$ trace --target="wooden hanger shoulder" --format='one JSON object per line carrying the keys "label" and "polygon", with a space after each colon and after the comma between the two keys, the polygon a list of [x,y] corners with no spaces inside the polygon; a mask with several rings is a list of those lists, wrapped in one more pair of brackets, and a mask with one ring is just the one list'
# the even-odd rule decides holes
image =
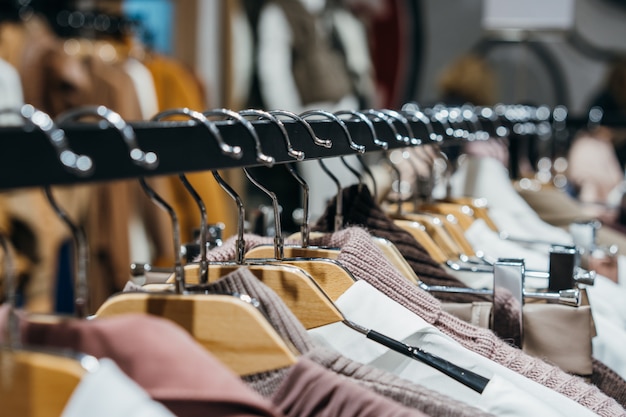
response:
{"label": "wooden hanger shoulder", "polygon": [[77,360],[67,357],[38,352],[18,350],[12,351],[0,349],[0,400],[2,415],[26,417],[56,417],[60,416],[74,391],[80,382],[86,371]]}
{"label": "wooden hanger shoulder", "polygon": [[403,216],[405,220],[417,221],[418,222],[425,226],[427,232],[435,243],[444,253],[448,259],[458,258],[461,252],[461,250],[445,229],[442,221],[433,214],[408,213]]}
{"label": "wooden hanger shoulder", "polygon": [[421,244],[435,261],[439,263],[444,263],[447,259],[446,255],[441,250],[428,234],[425,227],[421,223],[405,220],[395,220],[394,223],[408,232]]}
{"label": "wooden hanger shoulder", "polygon": [[474,216],[483,220],[493,231],[498,232],[498,228],[494,221],[490,217],[486,199],[479,198],[465,197],[458,197],[449,199],[452,203],[470,206],[474,212]]}
{"label": "wooden hanger shoulder", "polygon": [[417,285],[420,281],[419,278],[395,245],[387,239],[377,237],[373,237],[372,240],[382,251],[385,256],[407,280]]}
{"label": "wooden hanger shoulder", "polygon": [[[273,264],[269,263],[241,265],[230,263],[211,263],[208,268],[209,282],[214,282],[226,275],[240,268],[245,267],[258,279],[274,291],[294,314],[306,329],[311,329],[343,320],[343,316],[332,302],[330,297],[317,281],[313,279],[311,275],[298,267],[286,264]],[[195,284],[199,282],[197,273],[186,273],[186,283]],[[190,265],[185,268],[186,272],[193,269],[198,270],[197,265]]]}
{"label": "wooden hanger shoulder", "polygon": [[117,295],[110,298],[100,307],[95,316],[101,318],[132,313],[150,314],[171,320],[189,332],[194,339],[239,375],[248,375],[287,367],[296,363],[296,357],[290,348],[258,310],[250,304],[230,295],[195,294],[189,295],[146,293],[131,292]]}
{"label": "wooden hanger shoulder", "polygon": [[456,243],[462,252],[464,254],[468,256],[474,256],[475,254],[473,247],[465,237],[463,228],[459,224],[457,219],[452,215],[437,214],[438,218],[442,221],[443,226],[446,230],[450,236]]}
{"label": "wooden hanger shoulder", "polygon": [[465,205],[442,202],[437,202],[435,203],[424,204],[420,206],[420,210],[441,214],[451,214],[456,217],[463,230],[467,230],[471,226],[475,219],[473,210],[469,205]]}
{"label": "wooden hanger shoulder", "polygon": [[307,272],[333,302],[335,301],[356,282],[356,278],[344,267],[336,261],[331,259],[308,259],[291,258],[279,261],[282,264],[286,264],[300,268]]}

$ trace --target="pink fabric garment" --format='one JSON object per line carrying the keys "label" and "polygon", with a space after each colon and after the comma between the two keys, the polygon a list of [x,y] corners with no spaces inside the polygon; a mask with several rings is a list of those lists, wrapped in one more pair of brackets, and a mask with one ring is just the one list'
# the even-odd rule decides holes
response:
{"label": "pink fabric garment", "polygon": [[613,399],[605,395],[596,387],[586,383],[583,379],[567,374],[557,367],[548,364],[539,359],[531,357],[520,350],[504,343],[492,331],[471,325],[443,311],[440,302],[428,293],[407,281],[389,262],[379,248],[373,244],[367,231],[361,228],[353,227],[311,241],[311,245],[319,245],[340,247],[341,251],[338,260],[359,279],[364,279],[374,287],[450,336],[465,347],[518,373],[566,396],[602,416],[626,416],[626,411]]}
{"label": "pink fabric garment", "polygon": [[425,416],[421,412],[409,409],[381,396],[375,394],[343,377],[329,371],[306,358],[301,358],[289,373],[271,400],[289,417],[394,417]]}
{"label": "pink fabric garment", "polygon": [[162,403],[177,416],[200,417],[212,416],[247,417],[254,416],[277,417],[283,416],[271,403],[245,385],[240,378],[194,341],[188,333],[173,323],[153,316],[130,315],[92,320],[69,320],[60,324],[47,324],[22,322],[22,340],[27,344],[71,349],[100,358],[109,357],[132,379],[136,382],[154,399]]}

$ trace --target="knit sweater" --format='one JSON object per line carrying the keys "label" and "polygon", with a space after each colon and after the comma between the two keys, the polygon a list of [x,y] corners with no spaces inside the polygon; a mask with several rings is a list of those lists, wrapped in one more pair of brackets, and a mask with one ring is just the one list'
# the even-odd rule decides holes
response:
{"label": "knit sweater", "polygon": [[[316,345],[298,320],[275,292],[258,280],[247,270],[242,268],[222,278],[210,286],[216,290],[224,292],[236,292],[248,294],[260,302],[260,309],[277,331],[285,340],[289,340],[304,357],[378,394],[391,399],[405,406],[433,416],[450,417],[454,416],[461,417],[484,417],[489,415],[483,411],[421,386],[412,383],[385,371],[355,362],[329,349]],[[272,397],[286,376],[289,370],[282,370],[244,377],[246,382],[265,397]]]}
{"label": "knit sweater", "polygon": [[[365,227],[372,235],[387,239],[395,245],[414,271],[423,282],[429,285],[439,285],[453,287],[467,287],[461,281],[450,275],[433,259],[416,239],[400,227],[395,224],[372,197],[367,187],[361,187],[354,185],[343,190],[343,226],[352,225]],[[521,340],[519,329],[514,323],[519,323],[520,309],[512,295],[502,292],[496,297],[494,309],[500,318],[494,331],[499,337],[516,346],[520,346]],[[331,232],[333,227],[336,208],[336,199],[332,199],[325,212],[312,229],[318,231]],[[433,293],[441,301],[456,302],[492,301],[490,297],[479,295],[444,293]]]}
{"label": "knit sweater", "polygon": [[[582,378],[569,375],[557,367],[548,364],[540,359],[532,357],[500,340],[492,331],[469,324],[443,311],[440,302],[430,294],[420,289],[401,276],[372,242],[368,233],[362,228],[352,227],[311,241],[311,245],[340,247],[341,251],[338,260],[358,279],[364,279],[380,291],[401,304],[444,332],[467,348],[566,396],[602,416],[626,416],[626,411],[613,399],[604,394],[596,387],[586,383]],[[212,261],[225,261],[234,259],[235,249],[234,239],[230,238],[224,245],[209,252],[208,259]],[[246,250],[263,243],[271,243],[271,238],[265,238],[253,235],[244,236]]]}
{"label": "knit sweater", "polygon": [[387,260],[379,248],[374,245],[364,229],[353,227],[311,241],[311,245],[322,245],[340,247],[341,251],[338,260],[359,279],[364,279],[377,289],[450,336],[463,346],[566,396],[602,416],[626,416],[626,411],[613,399],[604,394],[596,387],[587,383],[581,378],[569,375],[558,368],[532,357],[500,340],[492,331],[471,325],[443,311],[440,302],[431,295],[407,281]]}
{"label": "knit sweater", "polygon": [[607,395],[613,398],[621,405],[626,408],[626,381],[611,369],[601,362],[593,358],[592,365],[593,363],[593,373],[591,379],[591,383],[596,386]]}

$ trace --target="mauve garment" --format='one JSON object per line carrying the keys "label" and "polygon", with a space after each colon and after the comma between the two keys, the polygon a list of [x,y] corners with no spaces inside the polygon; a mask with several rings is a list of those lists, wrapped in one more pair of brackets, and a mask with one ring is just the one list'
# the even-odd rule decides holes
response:
{"label": "mauve garment", "polygon": [[305,358],[301,358],[291,370],[271,400],[284,412],[287,417],[393,417],[425,416],[420,412],[406,408],[384,397],[374,394],[343,377],[333,373]]}
{"label": "mauve garment", "polygon": [[[111,318],[90,320],[70,320],[57,324],[47,324],[27,322],[22,323],[22,338],[27,344],[70,349],[100,358],[111,358],[121,370],[137,383],[155,400],[163,404],[179,417],[233,416],[242,417],[258,416],[271,417],[282,417],[281,413],[268,401],[245,385],[240,378],[193,340],[187,332],[167,320],[152,316],[130,314]],[[7,321],[2,320],[0,326]]]}

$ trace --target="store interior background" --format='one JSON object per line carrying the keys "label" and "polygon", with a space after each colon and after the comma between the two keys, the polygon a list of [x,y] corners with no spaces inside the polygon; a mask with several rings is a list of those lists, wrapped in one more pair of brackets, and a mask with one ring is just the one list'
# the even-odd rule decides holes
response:
{"label": "store interior background", "polygon": [[[586,0],[516,1],[462,0],[451,2],[428,0],[416,2],[401,0],[365,0],[361,3],[397,4],[409,11],[403,24],[412,28],[405,34],[419,40],[404,52],[406,68],[397,68],[406,88],[389,105],[399,106],[404,101],[432,102],[438,99],[437,80],[442,70],[460,56],[487,44],[485,55],[497,70],[499,81],[499,101],[509,103],[561,104],[578,114],[586,111],[590,99],[603,85],[609,61],[617,54],[626,53],[626,3],[618,0]],[[242,2],[229,0],[126,0],[123,5],[127,14],[143,21],[156,49],[172,55],[196,69],[209,88],[209,99],[211,106],[235,107],[245,96],[245,78],[233,79],[233,74],[241,74],[238,61],[250,59],[245,55],[250,53],[245,25],[245,19],[242,15]],[[415,63],[410,74],[405,74],[411,62]],[[490,18],[492,29],[484,27]],[[506,30],[492,30],[496,25]]]}

